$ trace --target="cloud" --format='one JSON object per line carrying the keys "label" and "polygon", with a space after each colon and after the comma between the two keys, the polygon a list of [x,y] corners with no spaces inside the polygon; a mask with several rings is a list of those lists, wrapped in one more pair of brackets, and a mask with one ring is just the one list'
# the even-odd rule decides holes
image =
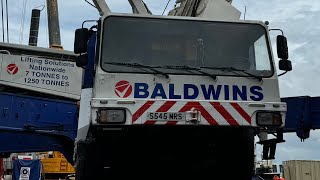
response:
{"label": "cloud", "polygon": [[[61,42],[65,50],[73,51],[74,31],[82,26],[83,21],[88,20],[99,20],[99,14],[97,10],[83,0],[69,0],[67,1],[58,1],[59,9],[59,16],[60,28]],[[9,36],[10,34],[10,42],[20,44],[28,44],[29,31],[31,15],[31,10],[34,8],[45,4],[45,0],[40,1],[36,0],[28,0],[26,6],[26,11],[24,16],[22,16],[23,6],[23,0],[18,0],[20,5],[19,6],[15,5],[16,1],[9,1],[10,25]],[[39,46],[44,47],[48,47],[48,28],[47,21],[46,8],[41,12],[38,45]],[[107,0],[109,6],[112,12],[123,13],[131,13],[131,6],[127,0]],[[156,0],[146,0],[145,2],[148,6],[152,13],[157,15],[162,13],[166,4],[165,0],[160,2]],[[22,19],[24,19],[23,28],[24,26],[22,37],[20,33],[22,26]],[[166,12],[173,6],[174,2],[175,1],[171,1]],[[93,24],[89,24],[89,23],[84,26],[89,27]],[[21,43],[19,39],[23,39]]]}
{"label": "cloud", "polygon": [[[303,1],[295,0],[285,0],[281,1],[277,0],[262,1],[248,0],[245,1],[235,0],[234,5],[242,11],[242,19],[243,17],[244,7],[247,6],[247,19],[266,21],[270,22],[269,28],[279,28],[283,30],[288,40],[289,53],[289,57],[293,64],[293,71],[279,78],[281,97],[285,97],[302,96],[306,95],[311,96],[320,96],[319,76],[320,74],[320,64],[319,60],[320,45],[320,27],[314,22],[318,22],[320,18],[320,1],[307,0]],[[315,159],[320,160],[320,156],[317,150],[320,148],[320,130],[311,131],[311,137],[302,143],[295,133],[289,133],[284,135],[286,142],[278,145],[276,157],[276,161],[279,163],[286,160],[298,159],[315,160]],[[271,32],[271,38],[273,46],[273,52],[276,52],[276,48],[275,43],[277,32]],[[257,146],[257,154],[262,153],[262,146]],[[274,53],[276,63],[278,63],[277,55]]]}
{"label": "cloud", "polygon": [[[316,52],[320,52],[320,48],[319,44],[320,40],[319,34],[320,28],[314,24],[320,19],[320,2],[311,0],[301,1],[296,0],[294,1],[289,0],[279,1],[278,0],[262,1],[247,0],[246,3],[236,0],[235,5],[239,9],[245,9],[242,7],[247,6],[247,13],[246,17],[249,19],[266,21],[270,22],[269,28],[279,28],[283,30],[288,39],[289,57],[293,64],[293,71],[279,78],[281,95],[282,97],[306,95],[313,96],[318,96],[320,91],[320,86],[315,86],[314,81],[320,72],[320,64],[318,61],[318,56]],[[273,42],[273,47],[275,51],[275,36],[279,33],[271,32],[271,39]],[[278,63],[276,54],[275,55],[276,63]]]}
{"label": "cloud", "polygon": [[298,137],[297,137],[295,133],[286,134],[285,137],[287,143],[279,144],[278,147],[278,151],[277,158],[278,156],[278,161],[293,160],[297,159],[302,160],[320,160],[320,154],[315,150],[319,148],[320,136],[320,135],[319,131],[311,131],[311,137],[303,142],[302,143]]}
{"label": "cloud", "polygon": [[[309,139],[307,139],[303,142],[297,137],[295,133],[288,133],[284,135],[285,143],[281,143],[277,145],[276,159],[273,161],[278,164],[282,164],[283,161],[294,160],[320,160],[320,155],[316,149],[319,149],[320,139],[320,130],[315,130],[317,131],[311,131],[311,135]],[[262,149],[262,145],[257,145],[256,149],[257,159],[257,160],[261,160]]]}

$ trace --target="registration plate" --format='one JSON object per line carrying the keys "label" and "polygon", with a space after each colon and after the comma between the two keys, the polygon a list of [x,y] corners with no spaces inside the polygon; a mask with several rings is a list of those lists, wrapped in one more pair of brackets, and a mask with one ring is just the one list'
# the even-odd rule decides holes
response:
{"label": "registration plate", "polygon": [[148,120],[152,120],[165,121],[181,121],[186,120],[186,113],[180,112],[148,112],[147,115]]}

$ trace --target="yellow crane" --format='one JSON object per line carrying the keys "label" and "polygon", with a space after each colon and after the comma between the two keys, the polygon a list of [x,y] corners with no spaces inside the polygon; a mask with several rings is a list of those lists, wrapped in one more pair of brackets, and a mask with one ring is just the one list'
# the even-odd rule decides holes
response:
{"label": "yellow crane", "polygon": [[43,153],[39,153],[38,155],[42,163],[43,167],[43,173],[45,177],[45,179],[49,179],[64,178],[69,175],[75,173],[75,169],[74,168],[65,158],[60,152],[54,151],[48,151],[50,152]]}

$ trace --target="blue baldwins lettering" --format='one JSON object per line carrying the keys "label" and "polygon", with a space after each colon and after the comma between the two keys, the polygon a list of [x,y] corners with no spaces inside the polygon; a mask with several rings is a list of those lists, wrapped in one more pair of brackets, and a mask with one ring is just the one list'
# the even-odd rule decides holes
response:
{"label": "blue baldwins lettering", "polygon": [[218,85],[216,89],[215,88],[213,85],[209,85],[208,90],[205,85],[201,85],[201,87],[205,100],[209,100],[211,99],[211,95],[213,96],[213,100],[218,100],[221,92],[222,85]]}
{"label": "blue baldwins lettering", "polygon": [[229,86],[228,85],[224,85],[224,86],[225,100],[229,100],[229,95],[230,97],[229,92]]}
{"label": "blue baldwins lettering", "polygon": [[242,90],[239,89],[241,88],[237,87],[239,86],[233,85],[233,100],[238,100],[238,95],[240,96],[241,100],[243,100],[247,101],[247,90],[246,86],[242,86]]}
{"label": "blue baldwins lettering", "polygon": [[149,92],[148,91],[149,85],[145,83],[135,83],[134,90],[134,98],[147,98],[149,96]]}
{"label": "blue baldwins lettering", "polygon": [[169,99],[181,99],[181,95],[175,95],[174,91],[175,89],[174,88],[174,84],[169,84]]}
{"label": "blue baldwins lettering", "polygon": [[262,92],[259,92],[263,90],[262,87],[258,86],[253,86],[250,88],[250,92],[254,95],[249,97],[254,101],[259,101],[263,100],[264,96]]}
{"label": "blue baldwins lettering", "polygon": [[155,87],[151,96],[152,99],[155,99],[157,97],[161,97],[163,99],[167,99],[167,97],[163,87],[162,84],[157,83],[155,86]]}
{"label": "blue baldwins lettering", "polygon": [[[195,99],[197,98],[199,94],[199,90],[198,87],[192,84],[185,84],[184,87],[184,99]],[[189,90],[193,90],[193,94],[189,94]]]}

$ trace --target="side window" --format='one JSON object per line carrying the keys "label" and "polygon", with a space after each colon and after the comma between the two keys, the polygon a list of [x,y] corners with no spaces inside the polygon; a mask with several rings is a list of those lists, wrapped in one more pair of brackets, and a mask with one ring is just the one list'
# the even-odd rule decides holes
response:
{"label": "side window", "polygon": [[271,72],[271,65],[269,59],[269,54],[265,35],[262,35],[254,44],[254,46],[256,70],[270,70]]}

